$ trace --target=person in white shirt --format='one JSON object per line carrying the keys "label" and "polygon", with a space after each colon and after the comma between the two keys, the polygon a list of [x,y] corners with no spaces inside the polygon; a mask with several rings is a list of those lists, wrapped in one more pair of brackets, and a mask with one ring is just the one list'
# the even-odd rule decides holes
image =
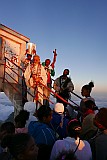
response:
{"label": "person in white shirt", "polygon": [[78,160],[92,160],[92,154],[91,150],[90,145],[87,141],[83,140],[80,140],[79,135],[81,130],[81,126],[78,120],[76,119],[71,120],[68,124],[67,129],[68,133],[68,137],[66,137],[66,138],[62,140],[58,140],[55,142],[51,152],[50,160],[56,160],[59,155],[64,152],[64,151],[70,153],[68,152],[73,151],[75,156],[76,156]]}
{"label": "person in white shirt", "polygon": [[29,92],[32,94],[28,94],[28,98],[27,96],[28,101],[34,101],[39,102],[40,105],[44,104],[43,103],[43,96],[44,86],[41,84],[47,85],[47,77],[46,72],[44,68],[40,62],[40,57],[37,55],[36,54],[33,58],[33,63],[28,66],[25,71],[24,75],[27,86],[29,88]]}

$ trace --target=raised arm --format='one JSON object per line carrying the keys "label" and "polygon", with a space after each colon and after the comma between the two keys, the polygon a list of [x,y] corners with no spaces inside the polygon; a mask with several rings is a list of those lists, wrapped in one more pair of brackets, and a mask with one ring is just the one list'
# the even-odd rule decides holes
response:
{"label": "raised arm", "polygon": [[54,70],[56,59],[57,56],[56,49],[52,52],[54,53],[53,62],[52,61],[51,65]]}

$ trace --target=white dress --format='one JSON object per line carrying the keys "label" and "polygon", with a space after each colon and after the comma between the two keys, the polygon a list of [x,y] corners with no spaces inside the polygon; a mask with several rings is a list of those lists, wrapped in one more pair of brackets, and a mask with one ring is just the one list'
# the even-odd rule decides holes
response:
{"label": "white dress", "polygon": [[[44,68],[41,64],[38,64],[32,67],[32,65],[28,65],[28,66],[25,71],[24,75],[27,87],[28,87],[28,91],[34,96],[33,98],[30,94],[27,94],[27,97],[28,101],[35,101],[35,96],[36,96],[35,93],[39,94],[38,95],[38,100],[42,105],[43,103],[43,96],[44,88],[39,82],[36,86],[34,83],[34,77],[33,79],[32,74],[36,75],[36,77],[40,77],[41,79],[41,81],[39,81],[45,85],[47,85],[47,77],[46,72]],[[36,93],[33,87],[35,87],[37,92]],[[38,70],[38,66],[39,68],[39,73]]]}

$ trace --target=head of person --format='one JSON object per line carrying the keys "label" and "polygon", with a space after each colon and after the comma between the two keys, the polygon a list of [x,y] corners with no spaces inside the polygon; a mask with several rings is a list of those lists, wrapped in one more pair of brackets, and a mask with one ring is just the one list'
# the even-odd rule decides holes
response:
{"label": "head of person", "polygon": [[14,123],[10,122],[5,122],[1,124],[0,129],[0,138],[1,140],[4,136],[14,134],[15,132],[15,127]]}
{"label": "head of person", "polygon": [[64,113],[64,105],[61,103],[56,103],[54,107],[54,112],[55,112],[61,115],[62,114]]}
{"label": "head of person", "polygon": [[48,67],[50,65],[51,61],[50,59],[46,59],[45,62],[45,66]]}
{"label": "head of person", "polygon": [[75,112],[75,110],[69,105],[67,105],[66,110],[66,116],[68,119],[72,119],[77,118],[77,112]]}
{"label": "head of person", "polygon": [[90,83],[83,86],[81,90],[81,94],[83,97],[87,97],[91,95],[90,94],[92,90],[93,86],[94,88],[94,83],[91,81]]}
{"label": "head of person", "polygon": [[31,60],[32,56],[31,54],[27,54],[27,59],[30,60]]}
{"label": "head of person", "polygon": [[38,55],[34,55],[33,60],[34,65],[35,64],[39,64],[40,62],[40,57]]}
{"label": "head of person", "polygon": [[41,107],[37,110],[37,114],[36,114],[39,121],[45,123],[49,124],[52,118],[52,111],[50,107],[45,105],[44,105],[40,106]]}
{"label": "head of person", "polygon": [[67,77],[65,76],[69,75],[69,69],[64,69],[63,74],[63,76]]}
{"label": "head of person", "polygon": [[107,108],[100,108],[98,112],[95,116],[94,120],[94,124],[101,130],[106,130],[107,128]]}
{"label": "head of person", "polygon": [[27,120],[29,119],[29,112],[25,110],[21,110],[17,116],[15,118],[15,127],[18,128],[24,128]]}
{"label": "head of person", "polygon": [[71,120],[70,120],[67,126],[67,130],[68,136],[72,137],[76,139],[78,138],[76,137],[79,137],[81,130],[81,124],[77,119],[73,119]]}
{"label": "head of person", "polygon": [[30,115],[34,115],[36,110],[36,104],[34,102],[30,101],[28,103],[27,101],[24,105],[24,110],[28,111],[30,114]]}
{"label": "head of person", "polygon": [[10,153],[13,157],[14,158],[18,160],[37,160],[38,151],[38,147],[35,144],[34,140],[29,134],[25,133],[20,133],[16,134],[9,136],[4,137],[4,138],[1,143],[1,146],[4,148],[8,147],[6,148],[8,148]]}
{"label": "head of person", "polygon": [[84,102],[86,108],[86,112],[88,110],[92,110],[93,111],[98,110],[98,108],[95,103],[95,102],[91,100],[88,100]]}

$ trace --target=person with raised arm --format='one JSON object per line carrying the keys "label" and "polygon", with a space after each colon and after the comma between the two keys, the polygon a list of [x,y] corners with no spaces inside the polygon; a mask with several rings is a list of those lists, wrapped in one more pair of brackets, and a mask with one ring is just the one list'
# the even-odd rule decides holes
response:
{"label": "person with raised arm", "polygon": [[[50,59],[46,59],[45,62],[42,63],[42,64],[44,67],[46,71],[47,77],[47,86],[50,90],[52,87],[52,80],[51,76],[54,76],[55,74],[55,68],[54,70],[55,66],[56,58],[57,56],[56,49],[53,51],[54,55],[52,63],[51,64],[51,60]],[[50,92],[46,87],[44,91],[45,92],[45,96],[46,96],[44,99],[44,103],[45,105],[49,105],[49,101],[48,100],[50,96]]]}

